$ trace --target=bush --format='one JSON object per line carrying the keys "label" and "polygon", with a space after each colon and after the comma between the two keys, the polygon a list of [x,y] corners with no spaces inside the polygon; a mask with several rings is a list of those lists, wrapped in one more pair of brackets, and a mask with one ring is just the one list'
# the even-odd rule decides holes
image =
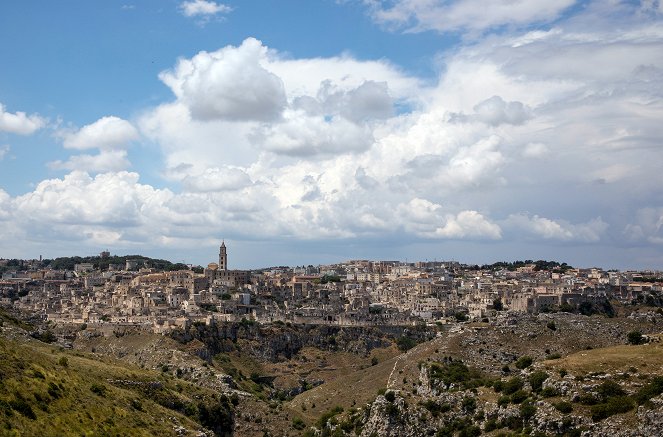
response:
{"label": "bush", "polygon": [[101,384],[93,383],[90,388],[91,391],[96,394],[103,397],[106,393],[107,389],[105,385]]}
{"label": "bush", "polygon": [[524,369],[528,367],[533,363],[533,359],[531,357],[527,356],[523,356],[518,359],[515,364],[516,368],[520,369]]}
{"label": "bush", "polygon": [[18,395],[17,398],[9,402],[9,405],[13,410],[18,412],[24,416],[30,419],[35,420],[36,416],[30,405],[26,402],[24,398]]}
{"label": "bush", "polygon": [[294,417],[292,421],[292,427],[297,430],[303,430],[306,426],[306,425],[302,419],[298,417]]}
{"label": "bush", "polygon": [[473,388],[484,384],[483,375],[480,371],[469,367],[459,360],[450,360],[452,361],[441,363],[432,363],[430,366],[430,377],[434,380],[441,380],[446,386],[450,386],[452,384],[461,385],[463,389]]}
{"label": "bush", "polygon": [[639,345],[644,343],[644,339],[642,334],[641,332],[636,330],[637,331],[632,331],[627,334],[627,339],[629,344],[635,345]]}
{"label": "bush", "polygon": [[498,429],[498,424],[496,420],[497,419],[488,419],[484,425],[484,431],[486,432],[490,432],[494,430]]}
{"label": "bush", "polygon": [[343,412],[343,408],[339,406],[336,406],[329,411],[325,413],[321,416],[320,417],[316,423],[316,426],[321,429],[325,427],[328,421],[332,419],[335,416]]}
{"label": "bush", "polygon": [[415,340],[411,338],[406,336],[401,336],[403,337],[398,338],[396,342],[399,349],[400,350],[404,352],[412,348],[417,344]]}
{"label": "bush", "polygon": [[465,397],[462,401],[462,409],[466,412],[474,412],[476,408],[476,399],[473,397]]}
{"label": "bush", "polygon": [[586,393],[579,396],[578,401],[580,404],[587,405],[595,405],[599,403],[598,399],[594,395],[589,393]]}
{"label": "bush", "polygon": [[616,414],[626,413],[627,412],[634,408],[634,402],[629,397],[623,396],[609,398],[607,402],[595,405],[591,407],[591,413],[593,421],[599,421]]}
{"label": "bush", "polygon": [[503,395],[499,397],[497,403],[498,407],[500,407],[505,406],[509,404],[511,399],[509,398],[511,397]]}
{"label": "bush", "polygon": [[606,380],[601,384],[597,388],[597,392],[603,401],[607,401],[611,397],[623,396],[625,393],[619,384],[615,382],[610,380]]}
{"label": "bush", "polygon": [[519,404],[523,402],[528,398],[528,393],[523,390],[519,390],[517,391],[511,395],[511,403],[515,404]]}
{"label": "bush", "polygon": [[553,406],[560,412],[564,414],[568,414],[572,412],[573,411],[573,407],[571,403],[563,401],[559,401],[561,402],[554,403]]}
{"label": "bush", "polygon": [[537,393],[541,391],[543,383],[550,376],[544,371],[537,371],[532,373],[529,377],[529,382],[533,391]]}
{"label": "bush", "polygon": [[387,391],[384,396],[387,401],[390,402],[394,402],[395,398],[395,392],[393,391]]}
{"label": "bush", "polygon": [[530,402],[524,402],[520,407],[520,414],[522,419],[526,422],[530,420],[536,414],[537,408],[535,405]]}
{"label": "bush", "polygon": [[555,331],[557,329],[554,321],[549,321],[546,326],[547,326],[547,328],[553,331]]}
{"label": "bush", "polygon": [[58,360],[58,364],[63,367],[68,367],[68,361],[67,357],[63,356]]}
{"label": "bush", "polygon": [[554,388],[549,386],[544,388],[543,388],[540,393],[541,396],[545,398],[556,396],[560,393]]}
{"label": "bush", "polygon": [[522,379],[518,377],[515,377],[511,378],[505,383],[503,388],[503,392],[505,395],[509,395],[514,393],[519,390],[522,389],[523,385],[524,385]]}
{"label": "bush", "polygon": [[422,403],[421,405],[429,411],[433,417],[437,417],[441,413],[445,413],[451,410],[451,407],[449,403],[445,403],[441,404],[433,400],[429,399]]}
{"label": "bush", "polygon": [[635,401],[640,405],[644,404],[646,402],[653,397],[660,395],[663,391],[663,376],[657,376],[647,385],[638,390],[638,391],[634,396]]}

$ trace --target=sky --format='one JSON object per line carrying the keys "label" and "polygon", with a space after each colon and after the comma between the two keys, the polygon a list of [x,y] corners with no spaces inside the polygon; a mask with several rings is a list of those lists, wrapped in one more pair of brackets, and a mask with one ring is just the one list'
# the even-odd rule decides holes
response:
{"label": "sky", "polygon": [[227,243],[230,268],[323,264],[352,259],[395,260],[452,260],[474,264],[531,259],[555,260],[582,267],[663,269],[663,0],[622,1],[614,0],[250,0],[40,1],[0,1],[0,259],[95,255],[106,249],[117,255],[138,254],[201,265],[216,261],[221,240]]}

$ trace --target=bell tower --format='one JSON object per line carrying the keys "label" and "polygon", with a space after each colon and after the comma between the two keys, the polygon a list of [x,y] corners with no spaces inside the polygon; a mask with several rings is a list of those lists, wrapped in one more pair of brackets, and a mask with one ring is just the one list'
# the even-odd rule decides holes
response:
{"label": "bell tower", "polygon": [[222,271],[227,271],[227,254],[226,250],[225,241],[222,241],[222,243],[220,247],[219,258],[219,270]]}

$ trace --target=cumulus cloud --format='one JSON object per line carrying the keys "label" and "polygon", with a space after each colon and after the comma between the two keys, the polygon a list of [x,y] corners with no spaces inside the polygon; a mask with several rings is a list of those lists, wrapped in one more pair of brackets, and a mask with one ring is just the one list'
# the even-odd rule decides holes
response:
{"label": "cumulus cloud", "polygon": [[214,167],[206,169],[202,174],[196,175],[186,175],[182,181],[185,188],[191,191],[197,192],[232,191],[247,187],[252,184],[251,179],[246,172],[238,168],[226,167],[222,169]]}
{"label": "cumulus cloud", "polygon": [[85,172],[75,171],[60,179],[43,180],[32,192],[17,197],[14,202],[15,214],[28,220],[49,221],[56,224],[123,226],[135,226],[140,223],[142,208],[157,207],[173,195],[167,190],[157,190],[149,186],[138,184],[138,174],[125,172],[100,174],[93,178]]}
{"label": "cumulus cloud", "polygon": [[113,116],[107,116],[83,127],[77,131],[63,133],[63,144],[65,148],[81,150],[98,148],[104,150],[110,150],[122,148],[126,148],[129,143],[138,139],[139,135],[137,131],[131,123],[123,119]]}
{"label": "cumulus cloud", "polygon": [[28,115],[24,112],[19,111],[15,113],[7,112],[4,105],[0,103],[0,131],[23,135],[30,135],[42,128],[46,125],[46,120],[38,115]]}
{"label": "cumulus cloud", "polygon": [[187,17],[206,16],[213,16],[219,14],[224,14],[233,11],[231,7],[224,4],[206,0],[191,0],[182,2],[179,6],[181,13]]}
{"label": "cumulus cloud", "polygon": [[512,214],[506,219],[505,224],[513,228],[516,233],[526,233],[539,238],[567,241],[596,242],[600,240],[602,235],[608,228],[608,224],[599,217],[591,220],[585,223],[571,224],[564,220],[557,221],[536,215],[532,216],[522,214]]}
{"label": "cumulus cloud", "polygon": [[[443,55],[444,69],[433,83],[417,79],[384,60],[360,60],[346,54],[327,58],[293,58],[250,38],[238,47],[230,46],[184,59],[160,77],[174,93],[172,100],[146,110],[137,123],[142,133],[160,147],[165,163],[164,176],[181,190],[178,194],[146,185],[119,172],[106,174],[106,183],[123,194],[122,198],[109,194],[109,202],[123,211],[127,225],[89,197],[92,187],[100,186],[99,177],[68,175],[15,200],[26,223],[50,223],[46,211],[58,209],[55,233],[71,232],[90,241],[153,242],[160,245],[184,244],[221,233],[247,239],[270,238],[292,241],[349,238],[358,241],[410,238],[439,245],[439,239],[491,241],[491,248],[547,242],[543,247],[582,247],[587,243],[644,245],[657,243],[661,237],[660,199],[663,126],[663,61],[660,55],[663,39],[657,16],[633,4],[610,3],[616,10],[592,1],[573,14],[573,19],[556,21],[554,27],[529,31],[507,26],[496,33]],[[463,30],[484,30],[521,21],[498,18],[454,27]],[[60,169],[122,169],[99,163],[75,163],[73,158],[58,164]],[[99,153],[125,151],[125,145],[91,146],[95,141],[82,141],[76,151],[99,147]],[[81,223],[74,226],[60,209],[85,211]],[[426,3],[449,11],[472,2]],[[550,12],[542,18],[529,11],[531,20],[544,21],[558,13]]]}
{"label": "cumulus cloud", "polygon": [[445,224],[435,230],[434,235],[443,238],[476,238],[501,239],[501,228],[496,224],[491,222],[482,215],[476,211],[469,210],[467,211],[462,211],[456,215],[447,215]]}
{"label": "cumulus cloud", "polygon": [[658,245],[663,244],[663,207],[647,207],[637,210],[631,222],[626,225],[623,232],[626,237],[631,241],[640,243],[644,242]]}
{"label": "cumulus cloud", "polygon": [[283,122],[278,124],[266,125],[255,131],[251,137],[254,144],[263,149],[280,154],[295,156],[325,155],[366,150],[371,146],[373,140],[370,130],[340,117],[335,116],[328,120],[323,116],[308,116],[300,111],[286,111]]}
{"label": "cumulus cloud", "polygon": [[524,123],[530,116],[528,108],[520,102],[516,101],[506,102],[499,96],[494,96],[481,102],[474,107],[474,113],[470,118],[490,125],[497,126],[501,124],[512,124],[516,125]]}
{"label": "cumulus cloud", "polygon": [[267,121],[277,119],[286,105],[286,98],[282,80],[276,75],[264,68],[262,64],[267,55],[267,48],[254,38],[248,38],[237,48],[230,46],[212,53],[202,52],[190,59],[181,59],[173,71],[162,72],[160,79],[169,86],[178,98],[188,106],[193,117],[202,120],[211,120],[218,119]]}
{"label": "cumulus cloud", "polygon": [[10,217],[11,205],[11,198],[9,194],[5,191],[0,188],[0,220],[6,220]]}
{"label": "cumulus cloud", "polygon": [[103,150],[95,155],[83,154],[71,156],[68,160],[64,161],[58,160],[48,163],[49,167],[56,170],[75,170],[91,172],[104,172],[124,170],[130,166],[130,162],[127,158],[127,152],[124,150]]}
{"label": "cumulus cloud", "polygon": [[372,17],[379,23],[416,32],[431,30],[443,32],[474,31],[482,31],[506,25],[525,25],[551,21],[560,16],[562,12],[574,4],[576,0],[551,0],[544,3],[533,0],[499,0],[487,2],[480,0],[405,0],[385,1],[381,0],[363,0],[368,5]]}

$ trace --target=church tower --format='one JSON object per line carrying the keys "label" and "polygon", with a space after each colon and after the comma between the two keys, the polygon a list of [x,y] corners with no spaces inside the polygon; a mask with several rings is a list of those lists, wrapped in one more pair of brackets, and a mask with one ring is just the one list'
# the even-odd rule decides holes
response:
{"label": "church tower", "polygon": [[219,270],[222,271],[227,271],[227,254],[226,250],[225,241],[222,241],[222,243],[220,247],[219,258]]}

